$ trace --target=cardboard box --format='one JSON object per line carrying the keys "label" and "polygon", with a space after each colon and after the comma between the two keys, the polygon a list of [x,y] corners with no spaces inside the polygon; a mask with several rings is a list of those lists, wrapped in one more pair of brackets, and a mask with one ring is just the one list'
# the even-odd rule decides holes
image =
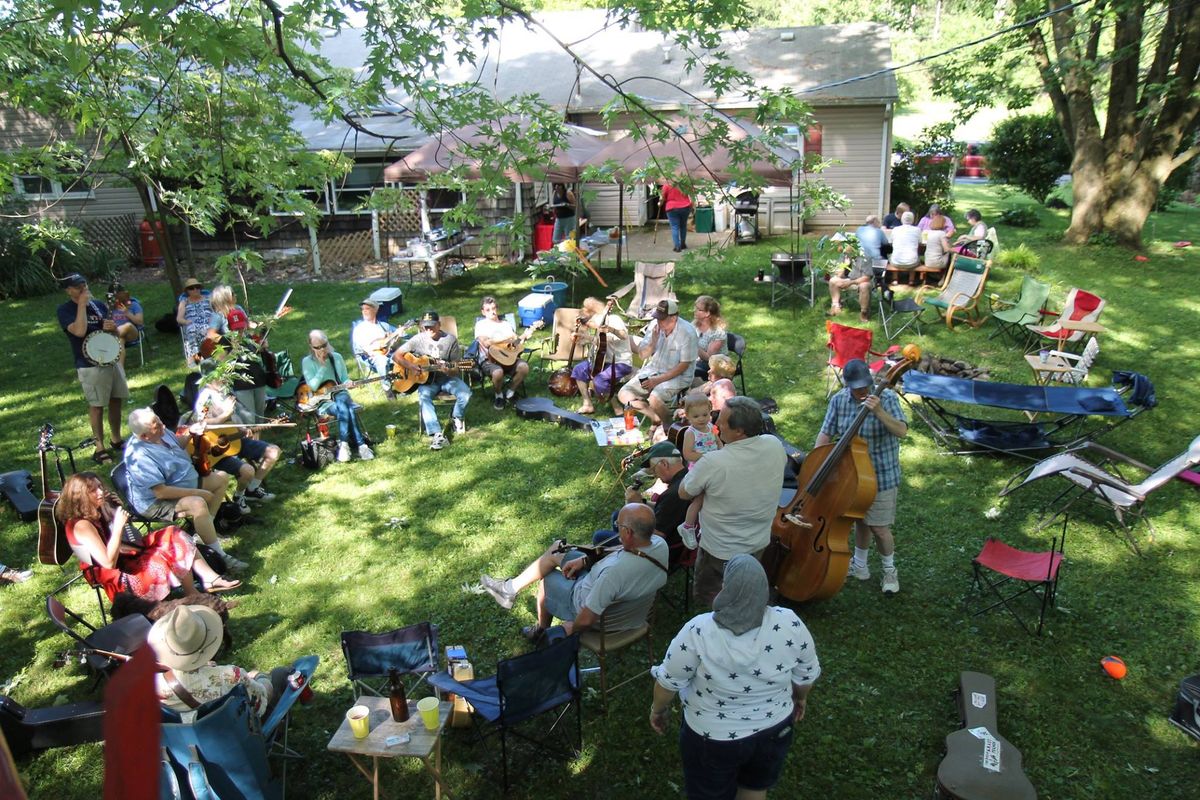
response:
{"label": "cardboard box", "polygon": [[[446,646],[446,654],[449,674],[454,679],[461,682],[471,680],[475,678],[473,666],[466,658],[466,650],[461,646]],[[449,693],[447,699],[453,703],[449,723],[452,728],[467,727],[471,724],[470,719],[473,709],[470,703],[462,697]]]}

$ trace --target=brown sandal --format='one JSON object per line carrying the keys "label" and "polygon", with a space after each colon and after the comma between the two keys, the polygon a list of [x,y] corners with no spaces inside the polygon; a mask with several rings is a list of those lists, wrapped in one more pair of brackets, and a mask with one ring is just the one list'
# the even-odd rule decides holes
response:
{"label": "brown sandal", "polygon": [[234,590],[240,587],[242,582],[236,579],[228,579],[223,576],[219,576],[216,580],[208,584],[202,584],[203,590],[209,593],[220,593]]}

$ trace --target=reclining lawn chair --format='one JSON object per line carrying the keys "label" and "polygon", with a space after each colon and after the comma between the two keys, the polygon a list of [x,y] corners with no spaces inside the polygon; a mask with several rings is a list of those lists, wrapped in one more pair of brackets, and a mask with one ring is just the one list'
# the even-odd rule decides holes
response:
{"label": "reclining lawn chair", "polygon": [[[911,371],[904,376],[903,398],[917,417],[926,424],[943,452],[956,455],[986,452],[1036,459],[1047,451],[1071,448],[1113,429],[1156,405],[1153,389],[1148,379],[1136,373],[1114,372],[1114,388],[1051,387],[966,380]],[[980,418],[977,412],[955,411],[951,403],[1023,412],[1024,418]]]}
{"label": "reclining lawn chair", "polygon": [[[1043,460],[1014,476],[999,494],[1004,497],[1042,478],[1057,476],[1067,479],[1069,485],[1046,505],[1052,511],[1038,523],[1038,530],[1066,514],[1076,501],[1086,497],[1112,511],[1127,541],[1136,552],[1141,552],[1133,533],[1137,523],[1145,519],[1151,543],[1154,538],[1153,526],[1145,511],[1145,504],[1150,495],[1185,470],[1200,464],[1200,435],[1185,451],[1156,469],[1120,453],[1092,442],[1086,442],[1078,447]],[[1118,461],[1149,474],[1139,483],[1130,483],[1118,469]],[[1093,453],[1099,457],[1091,461],[1083,456]]]}
{"label": "reclining lawn chair", "polygon": [[1055,321],[1048,325],[1026,324],[1026,329],[1029,333],[1029,339],[1026,346],[1026,352],[1052,347],[1061,350],[1067,349],[1066,345],[1081,342],[1087,333],[1085,330],[1072,330],[1063,322],[1079,322],[1088,323],[1097,322],[1106,304],[1102,298],[1077,288],[1073,288],[1068,292],[1062,312],[1042,311],[1045,315],[1058,317]]}
{"label": "reclining lawn chair", "polygon": [[674,262],[656,263],[639,262],[635,266],[635,276],[633,281],[619,289],[610,296],[620,301],[629,294],[627,311],[618,307],[627,317],[649,321],[658,302],[665,299],[676,300],[675,294],[671,289],[675,266]]}
{"label": "reclining lawn chair", "polygon": [[[983,324],[978,312],[978,301],[983,291],[992,262],[955,253],[952,257],[947,275],[939,287],[924,286],[919,289],[914,300],[916,304],[926,308],[932,308],[945,319],[947,327],[952,330],[956,317],[976,328]],[[936,297],[926,297],[932,289],[938,292]]]}
{"label": "reclining lawn chair", "polygon": [[1001,335],[1011,338],[1015,341],[1023,343],[1029,335],[1026,326],[1040,323],[1044,315],[1044,308],[1049,298],[1050,286],[1024,275],[1019,296],[1013,300],[1003,300],[996,296],[989,297],[992,320],[996,323],[996,329],[988,339]]}
{"label": "reclining lawn chair", "polygon": [[[129,656],[148,639],[151,623],[141,614],[131,614],[97,628],[69,609],[53,594],[46,597],[46,610],[51,622],[75,641],[89,668],[96,676],[96,684],[126,661],[125,656]],[[87,630],[81,634],[76,630],[81,626]]]}

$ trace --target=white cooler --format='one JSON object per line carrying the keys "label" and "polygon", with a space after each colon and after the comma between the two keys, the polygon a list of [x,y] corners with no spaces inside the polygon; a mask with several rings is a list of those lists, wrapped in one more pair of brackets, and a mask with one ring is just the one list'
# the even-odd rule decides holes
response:
{"label": "white cooler", "polygon": [[369,299],[379,303],[379,309],[376,316],[379,321],[387,321],[390,316],[403,313],[402,289],[389,287],[377,289],[369,295]]}
{"label": "white cooler", "polygon": [[527,327],[539,320],[543,321],[548,326],[552,326],[555,309],[554,299],[551,294],[539,293],[531,293],[522,298],[518,303],[518,313],[520,324]]}

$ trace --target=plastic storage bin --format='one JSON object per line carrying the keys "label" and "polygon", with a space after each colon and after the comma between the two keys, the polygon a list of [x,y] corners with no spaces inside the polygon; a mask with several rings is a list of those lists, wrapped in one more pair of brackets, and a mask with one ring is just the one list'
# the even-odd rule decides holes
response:
{"label": "plastic storage bin", "polygon": [[695,229],[696,233],[713,233],[715,230],[715,218],[713,206],[697,206],[694,211]]}
{"label": "plastic storage bin", "polygon": [[561,281],[554,281],[552,275],[547,282],[535,284],[531,287],[531,291],[536,294],[545,294],[552,295],[554,307],[565,307],[567,303],[567,297],[568,283]]}
{"label": "plastic storage bin", "polygon": [[547,326],[552,325],[556,305],[551,294],[534,292],[523,297],[518,303],[519,320],[522,325],[527,327],[539,320],[543,321]]}

